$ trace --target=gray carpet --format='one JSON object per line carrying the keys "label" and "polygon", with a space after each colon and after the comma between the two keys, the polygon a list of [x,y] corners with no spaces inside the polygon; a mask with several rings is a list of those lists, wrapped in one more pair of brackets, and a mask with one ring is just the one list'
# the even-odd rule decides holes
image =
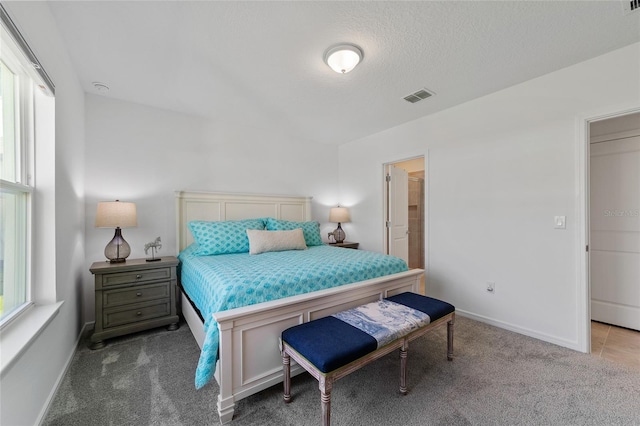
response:
{"label": "gray carpet", "polygon": [[[335,384],[332,396],[332,425],[640,425],[640,372],[588,355],[579,353],[458,316],[456,321],[454,362],[446,362],[446,331],[444,327],[412,343],[409,349],[408,395],[402,397],[398,391],[399,356],[393,353],[340,380]],[[217,387],[215,382],[196,392],[193,383],[199,350],[186,324],[177,331],[169,332],[162,328],[108,341],[107,348],[92,351],[83,346],[76,354],[44,421],[43,425],[219,425],[216,409]],[[237,403],[233,425],[320,425],[320,396],[316,381],[305,373],[292,379],[292,402],[286,406],[282,400],[282,385],[275,386]]]}

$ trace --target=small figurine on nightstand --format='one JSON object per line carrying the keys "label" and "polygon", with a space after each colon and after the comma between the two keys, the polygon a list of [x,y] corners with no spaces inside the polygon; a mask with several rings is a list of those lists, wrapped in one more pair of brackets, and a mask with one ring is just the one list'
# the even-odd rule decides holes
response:
{"label": "small figurine on nightstand", "polygon": [[156,251],[160,249],[162,246],[161,241],[161,237],[158,237],[153,241],[145,244],[144,251],[145,249],[145,254],[147,254],[149,249],[151,249],[151,258],[147,258],[146,261],[149,262],[155,261],[159,261],[162,260],[158,257],[155,257],[156,253]]}
{"label": "small figurine on nightstand", "polygon": [[[328,235],[328,240],[329,244],[334,244],[336,243],[335,239],[334,232],[329,232]],[[333,237],[333,242],[332,240]]]}

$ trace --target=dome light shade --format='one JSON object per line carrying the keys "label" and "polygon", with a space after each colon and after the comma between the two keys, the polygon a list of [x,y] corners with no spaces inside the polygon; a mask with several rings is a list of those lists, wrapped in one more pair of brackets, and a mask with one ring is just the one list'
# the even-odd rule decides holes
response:
{"label": "dome light shade", "polygon": [[328,49],[325,54],[324,59],[327,64],[331,68],[338,73],[344,74],[349,72],[354,69],[363,58],[363,54],[361,49],[354,45],[348,44],[341,44]]}

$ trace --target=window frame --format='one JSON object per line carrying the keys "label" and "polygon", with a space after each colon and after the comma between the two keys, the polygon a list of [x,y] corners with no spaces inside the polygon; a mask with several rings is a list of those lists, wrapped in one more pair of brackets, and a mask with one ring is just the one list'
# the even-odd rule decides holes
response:
{"label": "window frame", "polygon": [[[33,204],[35,188],[35,87],[46,89],[46,84],[35,71],[41,69],[31,50],[25,51],[24,46],[28,46],[9,18],[4,8],[0,5],[2,55],[0,59],[8,71],[14,75],[14,144],[13,163],[15,168],[12,180],[6,180],[0,175],[0,189],[3,194],[11,194],[16,197],[15,222],[20,227],[16,231],[23,234],[16,238],[19,258],[13,263],[21,268],[15,275],[22,282],[10,284],[19,290],[14,293],[20,295],[20,300],[7,312],[3,312],[0,321],[0,331],[4,329],[34,305],[33,258]],[[6,265],[3,265],[3,276],[6,271]],[[6,282],[2,287],[7,288]]]}

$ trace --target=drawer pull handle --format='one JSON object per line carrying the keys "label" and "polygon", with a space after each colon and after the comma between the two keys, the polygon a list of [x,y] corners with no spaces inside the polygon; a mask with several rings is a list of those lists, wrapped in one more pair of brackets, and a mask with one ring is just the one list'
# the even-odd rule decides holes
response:
{"label": "drawer pull handle", "polygon": [[142,275],[141,274],[137,274],[136,277],[136,279],[141,279],[142,277]]}
{"label": "drawer pull handle", "polygon": [[141,294],[143,293],[139,292],[135,294],[137,295],[135,296],[139,297],[143,295]]}
{"label": "drawer pull handle", "polygon": [[138,316],[142,315],[143,314],[139,311],[135,314]]}

